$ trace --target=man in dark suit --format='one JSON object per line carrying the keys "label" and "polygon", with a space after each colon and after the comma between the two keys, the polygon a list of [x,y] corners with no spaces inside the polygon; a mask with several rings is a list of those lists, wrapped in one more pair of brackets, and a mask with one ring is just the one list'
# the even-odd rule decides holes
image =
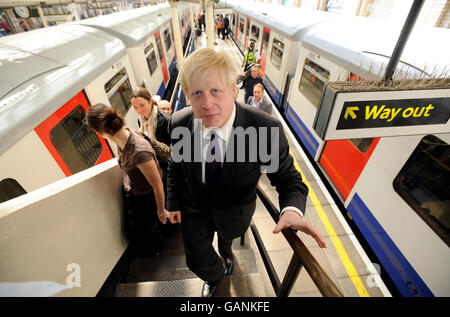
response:
{"label": "man in dark suit", "polygon": [[222,37],[223,41],[225,38],[228,38],[229,30],[229,20],[228,15],[225,15],[223,28],[222,35],[223,35]]}
{"label": "man in dark suit", "polygon": [[272,106],[264,97],[264,86],[259,83],[254,86],[253,91],[253,96],[250,96],[248,100],[248,104],[251,106],[261,110],[269,114],[273,113],[272,112]]}
{"label": "man in dark suit", "polygon": [[246,73],[242,73],[241,76],[244,76],[242,88],[243,87],[245,91],[244,100],[244,102],[248,104],[249,103],[248,98],[249,100],[249,97],[253,96],[253,90],[255,85],[259,83],[263,85],[263,80],[260,76],[259,74],[260,68],[261,68],[259,64],[256,64],[251,67],[250,75],[246,75]]}
{"label": "man in dark suit", "polygon": [[[187,265],[194,273],[205,281],[201,296],[212,296],[223,277],[232,273],[233,267],[232,240],[243,235],[248,228],[256,206],[256,187],[263,169],[278,192],[281,211],[280,219],[274,230],[275,234],[286,228],[294,227],[309,234],[315,238],[320,247],[326,247],[326,242],[316,228],[303,219],[308,190],[294,166],[292,158],[289,153],[289,147],[280,122],[265,113],[235,101],[238,91],[235,79],[237,74],[236,66],[231,57],[224,52],[217,52],[213,49],[206,48],[198,50],[186,59],[181,67],[180,80],[191,106],[173,114],[169,125],[172,139],[172,155],[169,165],[167,207],[170,223],[181,222]],[[211,244],[216,231],[218,232],[218,246],[220,258]]]}

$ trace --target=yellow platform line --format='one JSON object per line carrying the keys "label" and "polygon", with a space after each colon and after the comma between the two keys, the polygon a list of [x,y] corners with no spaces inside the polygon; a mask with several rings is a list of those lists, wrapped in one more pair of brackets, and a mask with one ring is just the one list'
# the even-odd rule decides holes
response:
{"label": "yellow platform line", "polygon": [[[336,233],[329,220],[320,202],[311,186],[305,176],[295,158],[290,150],[290,153],[294,161],[294,165],[301,175],[304,182],[307,186],[309,190],[309,195],[329,236],[349,276],[358,293],[362,297],[370,297],[355,268]],[[239,63],[241,60],[237,54],[236,50],[229,39],[227,39],[228,45],[234,49],[232,51]]]}
{"label": "yellow platform line", "polygon": [[301,174],[303,181],[307,186],[309,190],[309,195],[329,236],[331,239],[334,246],[337,251],[340,258],[350,278],[358,293],[362,297],[370,297],[355,268],[343,246],[335,231],[330,222],[328,217],[323,209],[321,204],[314,191],[305,176],[296,160],[292,154],[292,151],[290,153],[294,161],[294,165]]}

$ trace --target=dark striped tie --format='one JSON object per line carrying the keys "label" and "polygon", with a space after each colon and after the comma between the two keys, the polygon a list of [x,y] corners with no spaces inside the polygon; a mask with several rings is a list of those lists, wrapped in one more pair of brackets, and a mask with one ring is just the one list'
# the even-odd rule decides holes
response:
{"label": "dark striped tie", "polygon": [[206,185],[215,185],[219,178],[221,166],[221,153],[219,143],[219,138],[215,132],[211,132],[211,137],[208,148],[205,165],[205,181]]}

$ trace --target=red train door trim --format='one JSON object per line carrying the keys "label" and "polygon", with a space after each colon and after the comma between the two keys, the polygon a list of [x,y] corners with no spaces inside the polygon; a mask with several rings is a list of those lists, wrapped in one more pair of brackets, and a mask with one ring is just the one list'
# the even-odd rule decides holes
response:
{"label": "red train door trim", "polygon": [[238,39],[239,23],[239,13],[237,13],[237,16],[235,21],[236,23],[235,41],[237,44]]}
{"label": "red train door trim", "polygon": [[247,34],[250,34],[250,31],[248,30],[250,27],[250,18],[247,18],[246,23],[245,30],[244,28],[245,35],[244,48],[244,52],[246,51],[248,43],[248,38]]}
{"label": "red train door trim", "polygon": [[265,27],[263,29],[263,34],[261,42],[260,52],[261,58],[261,66],[260,75],[263,79],[264,77],[266,62],[267,55],[265,54],[263,54],[263,48],[265,36],[266,33],[269,34],[269,40],[270,38],[270,29]]}
{"label": "red train door trim", "polygon": [[347,199],[353,187],[358,179],[380,139],[381,138],[374,138],[368,149],[365,153],[360,152],[358,148],[349,140],[339,140],[327,141],[325,145],[319,161],[334,184],[345,200]]}
{"label": "red train door trim", "polygon": [[163,44],[161,40],[160,33],[160,31],[158,31],[153,35],[155,36],[156,44],[157,46],[158,44],[158,38],[161,45],[161,50],[162,56],[160,56],[160,60],[162,68],[164,82],[166,85],[169,79],[169,78],[167,66],[164,53],[164,49]]}
{"label": "red train door trim", "polygon": [[[83,91],[81,91],[72,98],[56,111],[34,129],[37,134],[66,176],[72,175],[72,173],[54,146],[50,139],[50,133],[54,127],[70,113],[76,106],[81,105],[87,112],[89,105]],[[113,156],[105,140],[99,136],[99,139],[102,146],[102,151],[95,165],[99,164],[113,158]]]}

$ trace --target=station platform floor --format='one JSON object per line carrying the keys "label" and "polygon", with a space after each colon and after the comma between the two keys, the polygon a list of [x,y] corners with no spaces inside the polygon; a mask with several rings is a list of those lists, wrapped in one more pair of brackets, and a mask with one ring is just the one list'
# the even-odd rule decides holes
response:
{"label": "station platform floor", "polygon": [[[273,105],[273,116],[282,121],[289,141],[291,154],[295,161],[295,165],[309,189],[305,218],[318,228],[327,241],[327,247],[321,250],[313,238],[301,232],[297,233],[313,255],[345,297],[387,297],[391,295],[377,272],[377,265],[371,262],[345,220],[323,183],[287,126],[277,109]],[[200,296],[203,282],[186,267],[180,232],[166,241],[166,247],[160,258],[132,259],[127,282],[117,286],[116,296],[171,296],[196,297]],[[238,239],[232,242],[235,259],[235,269],[233,273],[218,290],[217,297],[271,297],[276,296],[251,232],[248,230],[245,236],[245,243],[241,246]],[[252,220],[260,234],[279,278],[282,281],[291,259],[293,252],[282,234],[272,234],[276,225],[258,197],[256,211]],[[318,297],[322,296],[305,269],[302,268],[289,297]],[[242,56],[232,40],[224,40],[216,38],[215,50],[225,50],[235,57],[237,66],[242,64]],[[266,175],[262,175],[259,186],[279,209],[277,192],[270,184]],[[206,46],[206,35],[204,31],[197,39],[197,48]],[[244,91],[240,90],[238,100],[243,102]],[[213,243],[217,250],[217,236]],[[270,100],[266,93],[266,99]]]}

